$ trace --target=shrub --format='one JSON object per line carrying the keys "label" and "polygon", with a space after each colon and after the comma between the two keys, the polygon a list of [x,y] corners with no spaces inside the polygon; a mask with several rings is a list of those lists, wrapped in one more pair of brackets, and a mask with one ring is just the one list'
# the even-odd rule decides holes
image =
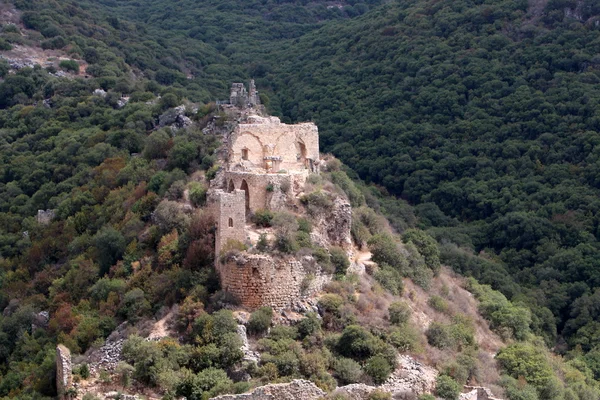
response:
{"label": "shrub", "polygon": [[430,394],[421,394],[423,395],[419,396],[418,400],[436,400],[435,396],[434,396]]}
{"label": "shrub", "polygon": [[375,235],[368,240],[368,245],[372,253],[372,260],[379,264],[385,263],[393,267],[403,275],[406,275],[407,264],[405,255],[401,251],[398,243],[394,239],[393,237],[384,233]]}
{"label": "shrub", "polygon": [[436,389],[435,391],[437,396],[445,400],[457,400],[459,395],[461,392],[461,386],[453,379],[450,376],[441,374],[443,375],[439,375],[436,381]]}
{"label": "shrub", "polygon": [[335,273],[343,275],[346,271],[350,265],[350,263],[346,253],[342,248],[336,247],[330,247],[330,259],[332,264],[335,268]]}
{"label": "shrub", "polygon": [[271,324],[273,315],[273,310],[269,307],[262,307],[251,314],[250,318],[248,322],[248,332],[252,334],[262,334],[266,332],[269,328]]}
{"label": "shrub", "polygon": [[294,327],[282,325],[277,325],[272,328],[269,333],[268,337],[273,340],[279,340],[288,339],[295,340],[298,336],[298,328]]}
{"label": "shrub", "polygon": [[256,210],[252,216],[252,222],[256,224],[257,226],[262,227],[269,227],[271,226],[273,221],[274,215],[272,211],[265,209],[261,209],[263,210]]}
{"label": "shrub", "polygon": [[303,195],[300,199],[301,203],[305,205],[310,214],[315,215],[331,209],[333,206],[333,202],[328,194],[319,190],[317,191]]}
{"label": "shrub", "polygon": [[418,331],[410,325],[406,324],[401,326],[392,328],[387,336],[388,342],[401,352],[407,352],[412,351],[414,352],[420,350],[420,340]]}
{"label": "shrub", "polygon": [[336,378],[340,381],[341,384],[350,384],[360,382],[363,372],[359,363],[352,359],[343,357],[335,359],[334,366],[334,370]]}
{"label": "shrub", "polygon": [[297,329],[300,336],[302,338],[312,335],[320,330],[321,326],[321,322],[318,317],[314,312],[307,313],[305,318],[300,321],[297,326]]}
{"label": "shrub", "polygon": [[203,184],[199,182],[192,182],[189,186],[189,198],[193,205],[197,207],[203,206],[206,202],[208,188]]}
{"label": "shrub", "polygon": [[300,231],[296,233],[296,237],[295,240],[299,248],[305,248],[309,249],[313,246],[311,238],[309,234],[305,232]]}
{"label": "shrub", "polygon": [[261,233],[258,240],[256,245],[256,249],[259,251],[264,252],[268,251],[270,247],[269,242],[267,238],[267,234],[265,233]]}
{"label": "shrub", "polygon": [[304,233],[310,234],[312,230],[312,223],[306,218],[297,218],[298,228],[299,232],[306,232]]}
{"label": "shrub", "polygon": [[395,269],[385,263],[381,263],[378,268],[373,275],[375,279],[380,285],[391,293],[395,295],[402,295],[404,288],[404,286],[401,274]]}
{"label": "shrub", "polygon": [[515,378],[523,377],[529,383],[540,389],[549,382],[553,375],[552,369],[544,352],[544,350],[529,343],[514,343],[500,350],[496,358],[500,367],[510,375]]}
{"label": "shrub", "polygon": [[337,346],[338,352],[344,356],[359,360],[363,360],[375,355],[377,344],[375,337],[363,327],[356,325],[350,325],[344,329],[338,341]]}
{"label": "shrub", "polygon": [[344,301],[342,297],[336,294],[330,293],[326,293],[319,298],[318,302],[318,306],[320,310],[330,313],[335,314],[339,314],[339,310]]}
{"label": "shrub", "polygon": [[417,229],[408,229],[402,237],[404,243],[412,242],[416,246],[420,253],[424,258],[426,265],[436,274],[438,273],[441,267],[440,260],[439,261],[440,252],[437,243],[434,238],[429,235],[425,232]]}
{"label": "shrub", "polygon": [[390,304],[388,308],[389,319],[391,323],[396,325],[400,325],[404,324],[409,321],[411,313],[411,309],[405,302],[401,301],[397,301]]}
{"label": "shrub", "polygon": [[435,347],[442,349],[449,348],[454,346],[454,341],[450,332],[449,326],[441,323],[436,322],[432,322],[429,326],[426,332],[427,339],[429,344]]}
{"label": "shrub", "polygon": [[63,60],[59,63],[59,67],[64,70],[69,71],[76,73],[79,73],[79,64],[77,61],[73,60]]}
{"label": "shrub", "polygon": [[365,367],[365,371],[373,380],[375,384],[380,384],[384,383],[394,369],[384,357],[379,355],[375,355],[367,360]]}
{"label": "shrub", "polygon": [[367,399],[368,400],[392,400],[392,396],[391,393],[388,393],[378,389],[376,389],[370,393]]}
{"label": "shrub", "polygon": [[448,304],[444,299],[439,296],[435,295],[432,295],[428,300],[428,305],[435,310],[439,312],[446,313],[448,312]]}

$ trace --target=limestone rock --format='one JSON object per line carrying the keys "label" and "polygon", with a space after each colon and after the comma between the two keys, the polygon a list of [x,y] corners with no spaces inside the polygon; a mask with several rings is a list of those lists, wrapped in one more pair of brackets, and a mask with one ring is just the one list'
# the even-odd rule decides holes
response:
{"label": "limestone rock", "polygon": [[352,245],[350,232],[352,220],[352,210],[350,204],[342,198],[336,198],[334,201],[334,205],[330,217],[328,218],[329,222],[327,225],[327,233],[330,241],[333,243],[345,248],[346,248]]}
{"label": "limestone rock", "polygon": [[294,380],[289,383],[268,385],[256,388],[253,392],[235,395],[224,395],[213,398],[213,400],[316,400],[326,395],[326,393],[311,382],[306,380]]}
{"label": "limestone rock", "polygon": [[180,129],[185,128],[193,124],[192,120],[185,115],[185,105],[180,105],[180,106],[170,109],[164,112],[159,118],[159,127],[163,128],[169,126],[173,129]]}

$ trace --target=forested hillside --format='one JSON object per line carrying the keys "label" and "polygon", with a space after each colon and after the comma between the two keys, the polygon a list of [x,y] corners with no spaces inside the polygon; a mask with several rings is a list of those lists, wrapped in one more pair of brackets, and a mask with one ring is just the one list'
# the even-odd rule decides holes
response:
{"label": "forested hillside", "polygon": [[[600,377],[600,127],[600,4],[593,0],[526,0],[276,1],[99,1],[6,0],[3,5],[15,11],[17,25],[3,21],[0,34],[0,50],[40,48],[57,51],[76,62],[60,62],[60,69],[75,76],[62,77],[54,67],[13,69],[0,59],[0,307],[8,312],[0,320],[0,396],[21,396],[25,386],[48,396],[53,346],[58,339],[82,351],[108,334],[119,322],[155,312],[161,305],[181,302],[196,284],[207,290],[196,297],[205,303],[218,286],[208,267],[214,255],[206,252],[205,221],[194,221],[189,231],[168,217],[157,222],[150,217],[162,198],[180,200],[185,189],[197,191],[200,204],[205,187],[189,184],[187,175],[201,170],[213,175],[215,140],[200,133],[214,109],[209,102],[226,98],[230,82],[254,78],[267,109],[287,122],[314,120],[319,127],[322,152],[331,152],[349,166],[348,175],[366,182],[366,204],[385,214],[399,233],[416,225],[438,240],[442,262],[504,294],[524,319],[508,322],[514,315],[490,310],[485,317],[499,326],[522,326],[567,360],[592,388]],[[133,272],[132,261],[157,256],[161,247],[177,246],[176,267],[161,265],[158,272],[126,287],[122,281]],[[160,117],[181,104],[189,104],[186,113],[198,125],[182,136],[171,137],[160,125]],[[50,336],[30,332],[17,343],[12,338],[31,328],[31,311],[51,310]],[[42,230],[34,219],[38,210],[57,209],[57,219]],[[174,227],[180,232],[177,242],[160,242]],[[473,286],[483,303],[492,294]],[[538,387],[541,398],[553,398]],[[97,280],[110,271],[111,279]],[[187,101],[204,104],[199,109]]]}

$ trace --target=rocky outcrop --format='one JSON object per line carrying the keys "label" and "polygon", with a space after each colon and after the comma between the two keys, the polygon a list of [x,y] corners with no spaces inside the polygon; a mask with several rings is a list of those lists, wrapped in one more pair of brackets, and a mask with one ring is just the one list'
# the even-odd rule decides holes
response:
{"label": "rocky outcrop", "polygon": [[426,366],[409,356],[403,355],[398,356],[398,367],[385,383],[380,386],[376,387],[363,384],[355,384],[343,386],[337,389],[334,393],[346,395],[350,400],[364,400],[368,399],[370,393],[377,389],[393,395],[400,395],[409,393],[413,393],[418,395],[433,392],[438,373],[434,368]]}
{"label": "rocky outcrop", "polygon": [[49,210],[38,210],[37,216],[36,219],[39,224],[46,225],[50,223],[55,217],[56,215],[56,211],[52,209],[47,209]]}
{"label": "rocky outcrop", "polygon": [[71,354],[69,349],[63,345],[59,344],[56,349],[56,381],[57,391],[60,398],[66,398],[66,394],[72,384],[72,371]]}
{"label": "rocky outcrop", "polygon": [[283,384],[273,384],[259,387],[248,393],[233,395],[225,395],[216,397],[211,400],[316,400],[326,395],[326,393],[311,382],[306,380],[293,380],[292,382]]}
{"label": "rocky outcrop", "polygon": [[183,105],[170,109],[164,112],[159,118],[159,127],[161,128],[169,126],[173,129],[180,129],[188,127],[193,124],[192,120],[185,115],[185,107],[186,106]]}
{"label": "rocky outcrop", "polygon": [[459,400],[502,400],[494,396],[490,389],[483,387],[466,386],[463,388],[469,392],[464,393],[459,396]]}

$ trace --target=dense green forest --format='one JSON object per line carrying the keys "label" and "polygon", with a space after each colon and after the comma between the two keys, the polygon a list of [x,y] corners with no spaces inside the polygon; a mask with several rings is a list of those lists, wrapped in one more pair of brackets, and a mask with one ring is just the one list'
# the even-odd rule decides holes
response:
{"label": "dense green forest", "polygon": [[[22,25],[3,24],[0,33],[0,48],[22,45],[58,50],[85,63],[88,77],[62,78],[43,68],[25,68],[10,74],[7,62],[0,61],[0,308],[9,310],[0,320],[0,396],[19,396],[24,386],[46,395],[53,395],[48,378],[53,347],[57,340],[83,351],[125,319],[134,320],[164,305],[182,301],[195,285],[207,290],[196,298],[206,304],[218,286],[211,271],[212,256],[204,221],[169,218],[168,203],[163,209],[164,219],[150,217],[162,198],[180,199],[189,173],[212,168],[217,141],[195,128],[175,137],[156,127],[160,114],[189,100],[204,104],[227,97],[228,84],[253,77],[269,110],[287,122],[313,120],[319,125],[322,152],[332,152],[349,167],[348,175],[368,183],[366,204],[386,214],[399,233],[416,225],[438,240],[442,262],[500,292],[516,306],[530,311],[530,329],[558,353],[571,358],[585,375],[600,379],[600,199],[600,7],[596,1],[452,0],[348,1],[339,6],[311,0],[191,2],[107,0],[70,2],[14,0]],[[175,245],[180,258],[151,275],[149,266],[142,280],[126,287],[123,280],[132,273],[132,262]],[[32,311],[51,310],[50,335],[30,331]],[[34,219],[38,209],[57,209],[57,219],[42,230]],[[211,107],[186,112],[202,127]],[[174,243],[161,241],[175,228],[180,236]],[[123,94],[131,97],[127,106],[118,105]],[[105,97],[91,94],[98,88],[108,91]],[[80,66],[60,63],[65,71]],[[18,342],[13,337],[27,331]]]}

